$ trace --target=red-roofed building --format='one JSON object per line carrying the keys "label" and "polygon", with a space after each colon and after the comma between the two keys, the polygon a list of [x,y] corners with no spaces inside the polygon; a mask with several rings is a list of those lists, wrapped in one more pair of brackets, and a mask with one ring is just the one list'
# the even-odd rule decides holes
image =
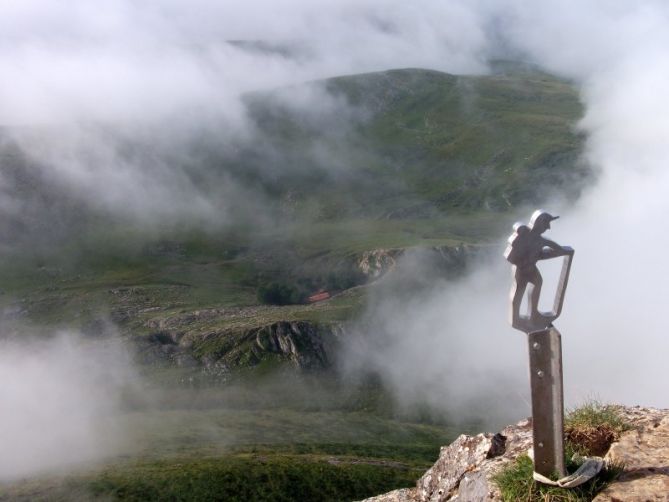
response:
{"label": "red-roofed building", "polygon": [[313,303],[325,300],[329,298],[330,298],[330,294],[326,291],[319,291],[319,292],[313,295],[308,297],[308,301],[309,303]]}

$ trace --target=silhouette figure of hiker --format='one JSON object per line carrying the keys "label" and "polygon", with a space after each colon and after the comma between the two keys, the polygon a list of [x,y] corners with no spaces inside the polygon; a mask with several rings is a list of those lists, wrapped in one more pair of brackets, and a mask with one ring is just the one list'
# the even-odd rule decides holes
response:
{"label": "silhouette figure of hiker", "polygon": [[[514,280],[511,291],[511,323],[514,328],[527,332],[548,327],[560,312],[546,313],[539,312],[538,306],[543,280],[537,265],[537,261],[562,256],[573,255],[573,248],[559,245],[541,235],[550,228],[550,222],[558,218],[538,209],[533,214],[528,225],[518,224],[514,225],[514,233],[510,236],[504,256],[514,267]],[[529,285],[529,309],[528,316],[521,316],[520,311],[523,296]]]}

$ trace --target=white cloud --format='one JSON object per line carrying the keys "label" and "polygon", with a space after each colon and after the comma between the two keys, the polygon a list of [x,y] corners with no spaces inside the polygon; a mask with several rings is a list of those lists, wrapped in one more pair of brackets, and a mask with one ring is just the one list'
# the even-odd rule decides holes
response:
{"label": "white cloud", "polygon": [[[336,75],[401,67],[418,66],[454,72],[480,72],[489,53],[499,55],[498,43],[557,73],[574,79],[587,109],[580,128],[588,134],[586,158],[603,176],[576,208],[566,208],[552,235],[576,248],[574,275],[560,327],[564,335],[568,398],[575,401],[578,393],[597,394],[608,399],[667,406],[663,384],[662,355],[669,353],[661,312],[667,302],[664,217],[668,213],[669,101],[663,95],[669,81],[669,30],[669,8],[663,1],[591,1],[583,2],[475,1],[320,1],[178,2],[82,1],[13,0],[0,5],[0,123],[7,125],[57,124],[78,127],[91,122],[132,130],[145,124],[179,124],[176,145],[202,120],[234,134],[247,134],[240,94]],[[40,157],[53,175],[113,209],[172,214],[191,211],[218,214],[220,207],[203,197],[173,165],[125,163],[102,137],[84,136],[73,158],[67,159],[68,141],[44,151]],[[505,274],[489,271],[495,282],[480,290],[478,273],[471,287],[460,286],[406,312],[403,332],[414,326],[436,340],[441,350],[458,343],[462,361],[517,334],[505,327],[506,315],[496,316],[498,300],[507,287]],[[412,371],[403,372],[416,382],[441,381],[440,359],[434,355],[434,365],[422,366],[420,357],[433,358],[433,351],[415,354]],[[258,51],[226,43],[230,40],[264,41],[283,47],[278,51]],[[460,335],[454,339],[453,330],[439,328],[445,319],[457,323]],[[477,301],[473,307],[461,302],[463,297]],[[282,49],[298,47],[293,57]],[[399,387],[411,384],[394,379]]]}
{"label": "white cloud", "polygon": [[122,391],[132,385],[134,375],[127,356],[117,342],[105,342],[87,343],[75,335],[62,333],[49,341],[35,340],[31,342],[3,341],[0,345],[0,407],[0,481],[15,479],[24,476],[63,468],[71,465],[102,460],[124,448],[126,435],[116,420],[120,411]]}

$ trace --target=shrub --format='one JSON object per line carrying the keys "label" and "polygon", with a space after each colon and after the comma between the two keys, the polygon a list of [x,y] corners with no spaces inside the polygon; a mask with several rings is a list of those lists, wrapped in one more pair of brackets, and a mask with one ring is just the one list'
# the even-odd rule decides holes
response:
{"label": "shrub", "polygon": [[285,305],[301,303],[303,299],[303,294],[294,286],[276,282],[273,282],[268,285],[260,286],[257,291],[257,297],[260,302],[264,304],[279,305]]}

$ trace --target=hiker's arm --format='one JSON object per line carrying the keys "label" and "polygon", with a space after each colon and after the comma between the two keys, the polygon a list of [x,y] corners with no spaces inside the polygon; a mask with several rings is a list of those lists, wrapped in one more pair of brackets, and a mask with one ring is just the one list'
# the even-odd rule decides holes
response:
{"label": "hiker's arm", "polygon": [[561,246],[553,241],[547,239],[543,239],[543,247],[540,259],[548,259],[557,257],[562,256],[570,255],[574,253],[573,247],[565,246]]}

